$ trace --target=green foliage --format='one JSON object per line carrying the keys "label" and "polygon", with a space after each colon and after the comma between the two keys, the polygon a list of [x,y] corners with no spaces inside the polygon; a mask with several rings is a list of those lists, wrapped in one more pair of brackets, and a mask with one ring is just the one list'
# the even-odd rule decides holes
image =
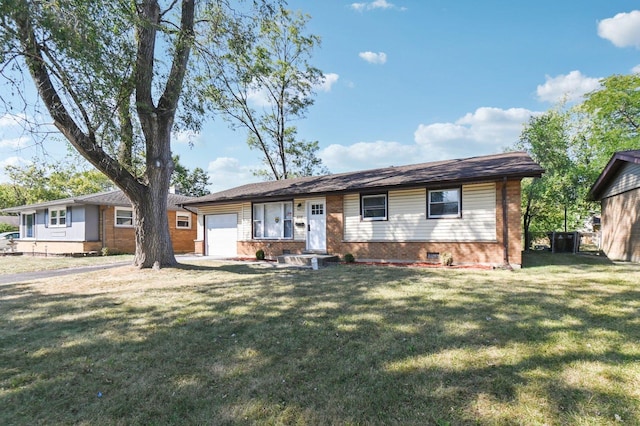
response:
{"label": "green foliage", "polygon": [[355,258],[353,254],[349,253],[346,253],[343,258],[346,263],[351,263],[355,262]]}
{"label": "green foliage", "polygon": [[113,183],[105,176],[96,170],[83,170],[69,162],[51,164],[35,159],[33,163],[25,166],[6,166],[5,170],[10,180],[9,184],[0,184],[0,208],[4,208],[22,205],[31,204],[75,196],[90,194],[113,189]]}
{"label": "green foliage", "polygon": [[618,151],[640,148],[640,74],[628,75],[615,75],[601,80],[602,88],[587,95],[584,102],[571,109],[566,109],[560,106],[541,115],[532,117],[524,129],[516,148],[526,150],[546,171],[541,179],[523,181],[522,211],[525,234],[525,246],[528,250],[531,237],[543,235],[549,231],[560,231],[579,228],[585,218],[598,209],[597,203],[585,201],[589,190],[613,154]]}
{"label": "green foliage", "polygon": [[440,261],[440,263],[444,266],[451,266],[453,263],[453,257],[451,253],[449,252],[444,252],[439,255]]}
{"label": "green foliage", "polygon": [[0,223],[0,233],[16,231],[18,230],[18,228],[9,224],[5,223]]}
{"label": "green foliage", "polygon": [[265,258],[265,254],[264,250],[260,249],[258,250],[257,250],[255,255],[257,260],[264,260]]}
{"label": "green foliage", "polygon": [[222,41],[219,33],[211,34],[209,42],[221,50],[216,57],[218,66],[206,75],[198,76],[207,85],[201,102],[209,104],[216,111],[222,113],[233,129],[242,128],[248,132],[247,142],[250,148],[261,152],[264,168],[254,173],[269,180],[276,180],[299,176],[329,173],[317,156],[318,142],[299,140],[297,136],[297,128],[288,123],[305,117],[306,111],[314,102],[312,97],[314,88],[325,79],[320,70],[310,65],[308,61],[314,48],[320,44],[320,38],[315,35],[307,35],[304,30],[310,17],[279,7],[266,8],[263,14],[248,22],[235,22]]}
{"label": "green foliage", "polygon": [[208,187],[210,183],[208,174],[202,169],[198,167],[191,171],[179,162],[179,156],[175,155],[173,158],[174,164],[174,172],[170,183],[178,188],[180,194],[195,197],[199,197],[210,194]]}

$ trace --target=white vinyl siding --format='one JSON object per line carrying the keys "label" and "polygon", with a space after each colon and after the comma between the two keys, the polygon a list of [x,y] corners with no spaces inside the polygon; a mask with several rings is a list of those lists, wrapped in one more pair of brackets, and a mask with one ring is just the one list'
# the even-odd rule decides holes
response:
{"label": "white vinyl siding", "polygon": [[468,185],[462,186],[461,218],[449,218],[427,219],[427,190],[423,188],[406,190],[388,191],[388,221],[362,221],[360,217],[360,195],[357,193],[344,195],[344,240],[350,242],[385,241],[496,241],[496,187],[494,183]]}
{"label": "white vinyl siding", "polygon": [[[244,204],[231,204],[229,205],[210,206],[198,207],[199,225],[203,223],[200,218],[204,215],[212,215],[229,214],[236,213],[238,220],[238,240],[242,240],[242,226],[243,220],[240,219],[243,217],[243,208]],[[249,215],[250,217],[251,204],[247,202],[247,207],[249,211]],[[198,238],[203,238],[199,234]],[[252,230],[249,228],[249,234]],[[249,225],[250,227],[250,218],[249,220]]]}
{"label": "white vinyl siding", "polygon": [[602,198],[606,198],[632,190],[640,187],[640,164],[636,164],[628,163],[621,169],[616,177],[602,197]]}

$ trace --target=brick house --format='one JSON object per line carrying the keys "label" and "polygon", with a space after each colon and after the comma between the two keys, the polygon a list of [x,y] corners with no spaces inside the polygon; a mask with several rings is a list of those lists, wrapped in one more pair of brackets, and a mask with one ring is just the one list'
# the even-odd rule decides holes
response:
{"label": "brick house", "polygon": [[336,255],[353,254],[357,260],[400,261],[438,261],[438,253],[451,252],[455,263],[521,266],[521,180],[525,177],[540,177],[543,171],[525,152],[512,152],[503,154],[329,175],[248,184],[192,200],[183,205],[198,211],[198,220],[195,252],[205,255],[253,257],[258,249],[264,250],[267,257],[274,258],[284,253],[326,253]]}
{"label": "brick house", "polygon": [[[133,210],[130,202],[122,191],[117,190],[82,196],[73,197],[40,203],[4,209],[7,213],[19,213],[20,217],[19,225],[20,235],[16,251],[36,255],[50,254],[65,255],[99,252],[105,247],[112,253],[135,253],[135,236]],[[193,251],[193,245],[196,235],[195,218],[193,214],[178,205],[193,199],[189,197],[170,193],[167,206],[170,233],[175,253],[188,253]]]}
{"label": "brick house", "polygon": [[601,202],[601,246],[603,251],[610,259],[636,262],[640,262],[640,150],[632,150],[618,152],[614,154],[590,190],[588,197],[589,200]]}

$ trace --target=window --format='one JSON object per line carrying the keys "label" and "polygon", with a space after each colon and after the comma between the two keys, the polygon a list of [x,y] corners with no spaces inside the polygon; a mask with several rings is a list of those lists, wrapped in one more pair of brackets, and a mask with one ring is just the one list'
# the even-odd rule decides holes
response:
{"label": "window", "polygon": [[179,229],[190,229],[191,227],[191,213],[177,212],[176,215],[176,228]]}
{"label": "window", "polygon": [[49,214],[49,227],[66,227],[66,207],[60,208],[50,209]]}
{"label": "window", "polygon": [[460,189],[458,188],[452,189],[432,190],[428,191],[428,218],[456,218],[461,216],[460,199]]}
{"label": "window", "polygon": [[124,208],[115,208],[115,226],[120,227],[133,227],[133,210]]}
{"label": "window", "polygon": [[274,203],[253,204],[253,234],[254,238],[274,239],[282,238],[289,239],[293,238],[293,228],[292,224],[293,214],[293,206],[292,202],[278,202]]}
{"label": "window", "polygon": [[361,212],[363,220],[387,220],[387,194],[377,194],[375,195],[361,195]]}

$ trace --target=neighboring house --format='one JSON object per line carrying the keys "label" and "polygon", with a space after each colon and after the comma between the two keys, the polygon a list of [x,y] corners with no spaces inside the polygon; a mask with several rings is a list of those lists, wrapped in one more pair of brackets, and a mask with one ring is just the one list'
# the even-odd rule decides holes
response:
{"label": "neighboring house", "polygon": [[588,199],[601,202],[601,247],[603,251],[610,259],[627,261],[640,262],[640,150],[618,152],[614,154],[590,190]]}
{"label": "neighboring house", "polygon": [[195,199],[184,205],[198,210],[198,230],[195,252],[207,255],[238,256],[253,256],[261,248],[270,259],[285,253],[317,252],[343,256],[350,252],[358,260],[409,261],[438,261],[438,253],[451,252],[455,263],[505,265],[521,266],[521,179],[525,177],[539,177],[544,170],[525,153],[513,152],[503,154],[330,175],[249,184]]}
{"label": "neighboring house", "polygon": [[[16,251],[28,254],[75,254],[99,252],[104,248],[113,253],[135,253],[135,236],[133,210],[130,202],[121,190],[99,193],[4,209],[5,212],[20,214],[20,238]],[[192,252],[196,231],[193,214],[178,205],[194,198],[169,193],[168,204],[169,227],[175,253],[185,253]]]}

